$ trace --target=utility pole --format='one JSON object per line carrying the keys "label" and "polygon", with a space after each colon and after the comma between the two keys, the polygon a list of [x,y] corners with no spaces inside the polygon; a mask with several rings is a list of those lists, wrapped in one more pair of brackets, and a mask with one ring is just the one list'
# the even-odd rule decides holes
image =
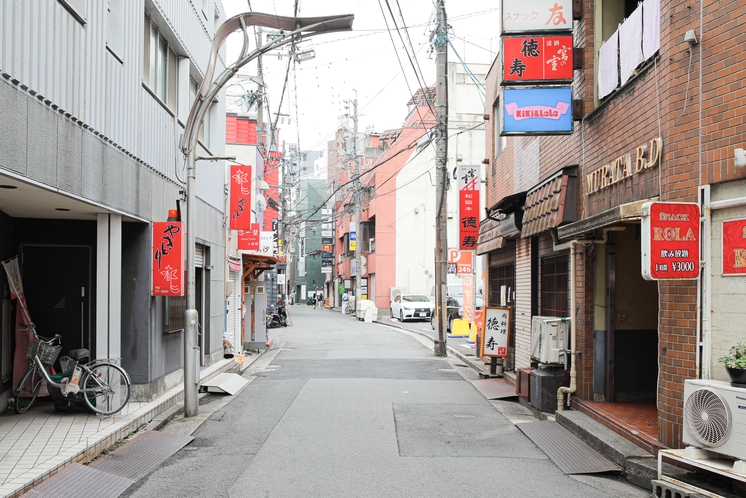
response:
{"label": "utility pole", "polygon": [[434,39],[436,51],[436,189],[436,217],[435,268],[436,290],[436,308],[438,319],[438,337],[434,345],[434,353],[438,356],[447,356],[446,346],[447,314],[446,300],[447,290],[446,282],[447,268],[447,199],[446,195],[447,179],[447,147],[448,143],[447,128],[448,103],[447,86],[447,26],[444,0],[437,0],[437,30]]}
{"label": "utility pole", "polygon": [[[257,102],[257,147],[264,160],[268,160],[268,157],[265,157],[264,136],[264,125],[263,110],[264,94],[263,63],[261,53],[257,58],[257,81],[259,98]],[[257,39],[257,46],[262,46],[262,29],[258,26],[256,35]],[[257,221],[260,225],[260,230],[264,231],[264,213],[263,210]],[[261,179],[265,178],[263,169],[261,172],[256,171],[254,175]],[[260,190],[259,195],[264,195]]]}
{"label": "utility pole", "polygon": [[353,132],[352,147],[354,166],[354,191],[353,195],[355,219],[356,241],[355,255],[356,271],[355,304],[356,308],[358,303],[361,298],[361,284],[362,278],[360,234],[361,236],[361,205],[362,201],[360,183],[360,162],[357,153],[358,118],[357,105],[357,93],[355,89],[355,98],[352,103],[353,105]]}

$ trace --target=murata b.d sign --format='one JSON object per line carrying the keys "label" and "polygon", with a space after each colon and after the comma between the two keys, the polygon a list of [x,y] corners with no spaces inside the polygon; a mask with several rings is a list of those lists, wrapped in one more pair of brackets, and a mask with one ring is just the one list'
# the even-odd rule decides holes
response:
{"label": "murata b.d sign", "polygon": [[700,271],[700,212],[699,205],[695,203],[650,202],[642,205],[642,276],[647,280],[681,280],[698,278]]}

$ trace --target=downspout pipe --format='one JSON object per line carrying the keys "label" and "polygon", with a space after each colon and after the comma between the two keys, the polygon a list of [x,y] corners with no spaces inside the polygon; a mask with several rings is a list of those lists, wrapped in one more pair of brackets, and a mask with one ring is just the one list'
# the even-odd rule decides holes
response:
{"label": "downspout pipe", "polygon": [[569,387],[562,386],[558,388],[557,395],[557,411],[564,411],[564,395],[567,394],[570,396],[577,391],[577,375],[575,354],[576,340],[575,336],[577,311],[576,294],[576,249],[578,244],[588,245],[593,244],[606,244],[608,237],[608,232],[613,231],[622,231],[626,228],[622,226],[604,228],[602,238],[593,240],[581,240],[575,239],[562,244],[558,244],[558,237],[555,228],[551,232],[554,243],[553,250],[558,251],[570,249],[570,309],[571,313],[570,328],[570,350],[564,353],[571,355],[570,383]]}

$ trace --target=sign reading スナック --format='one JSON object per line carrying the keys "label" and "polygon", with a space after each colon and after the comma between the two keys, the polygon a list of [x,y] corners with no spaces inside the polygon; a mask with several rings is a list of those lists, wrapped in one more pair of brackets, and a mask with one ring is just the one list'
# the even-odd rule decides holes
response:
{"label": "sign reading \u30b9\u30ca\u30c3\u30af", "polygon": [[571,34],[561,36],[534,36],[506,37],[502,38],[503,46],[503,84],[518,83],[538,83],[571,82],[573,78],[573,40]]}
{"label": "sign reading \u30b9\u30ca\u30c3\u30af", "polygon": [[459,197],[459,249],[472,251],[476,250],[479,231],[480,189],[480,183],[479,166],[460,166],[458,175]]}
{"label": "sign reading \u30b9\u30ca\u30c3\u30af", "polygon": [[482,327],[481,355],[492,357],[507,357],[510,334],[510,319],[511,309],[499,307],[483,307],[482,320],[483,320]]}
{"label": "sign reading \u30b9\u30ca\u30c3\u30af", "polygon": [[723,221],[722,232],[722,275],[741,275],[746,274],[746,219],[733,220]]}
{"label": "sign reading \u30b9\u30ca\u30c3\u30af", "polygon": [[681,280],[698,278],[700,271],[700,212],[699,205],[695,203],[650,202],[642,205],[642,276],[647,280],[657,280],[672,279]]}
{"label": "sign reading \u30b9\u30ca\u30c3\u30af", "polygon": [[230,186],[230,230],[237,230],[242,229],[248,231],[251,227],[251,187],[252,167],[249,165],[231,165]]}
{"label": "sign reading \u30b9\u30ca\u30c3\u30af", "polygon": [[184,296],[184,291],[184,232],[182,222],[153,222],[153,229],[152,296]]}
{"label": "sign reading \u30b9\u30ca\u30c3\u30af", "polygon": [[549,32],[572,31],[573,27],[573,0],[502,0],[502,34],[529,32]]}

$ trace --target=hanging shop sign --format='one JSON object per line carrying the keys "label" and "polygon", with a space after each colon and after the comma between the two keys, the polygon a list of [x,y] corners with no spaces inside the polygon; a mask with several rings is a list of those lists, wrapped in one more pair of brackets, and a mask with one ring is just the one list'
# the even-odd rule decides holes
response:
{"label": "hanging shop sign", "polygon": [[257,223],[252,223],[249,230],[238,230],[237,246],[237,250],[258,251],[260,246],[260,225]]}
{"label": "hanging shop sign", "polygon": [[609,163],[588,173],[585,178],[585,193],[586,197],[625,181],[642,172],[659,166],[661,158],[662,144],[662,139],[658,136],[647,143],[637,146],[633,151],[617,157]]}
{"label": "hanging shop sign", "polygon": [[485,356],[503,358],[507,357],[510,334],[510,317],[511,309],[504,307],[483,307],[482,320],[482,328],[481,355]]}
{"label": "hanging shop sign", "polygon": [[251,189],[252,167],[249,165],[232,165],[230,172],[230,229],[235,230],[242,229],[247,230],[251,228]]}
{"label": "hanging shop sign", "polygon": [[267,256],[272,256],[276,257],[277,247],[275,243],[275,232],[267,231],[262,231],[260,234],[260,246],[258,252],[259,254]]}
{"label": "hanging shop sign", "polygon": [[503,48],[503,85],[522,83],[546,83],[571,82],[573,78],[573,39],[571,35],[562,36],[536,36],[506,37],[502,38]]}
{"label": "hanging shop sign", "polygon": [[479,166],[460,166],[458,174],[459,200],[459,249],[464,250],[476,250],[479,232],[480,188]]}
{"label": "hanging shop sign", "polygon": [[152,236],[153,244],[152,253],[153,257],[152,266],[152,296],[184,296],[184,274],[185,270],[184,231],[182,222],[153,222],[153,232]]}
{"label": "hanging shop sign", "polygon": [[698,278],[700,271],[700,212],[699,205],[695,203],[650,202],[643,204],[641,221],[642,243],[642,276],[647,280],[685,280]]}
{"label": "hanging shop sign", "polygon": [[473,272],[472,259],[473,261],[473,252],[469,251],[460,251],[454,248],[448,248],[447,274],[459,274],[463,275],[466,274],[471,275]]}
{"label": "hanging shop sign", "polygon": [[322,244],[321,249],[323,253],[327,253],[331,254],[332,252],[332,244]]}
{"label": "hanging shop sign", "polygon": [[539,135],[570,134],[573,130],[572,97],[572,87],[544,87],[542,88],[503,88],[502,93],[501,105],[502,109],[501,135]]}
{"label": "hanging shop sign", "polygon": [[323,258],[321,261],[321,273],[325,273],[330,274],[332,271],[333,263],[333,259],[329,258]]}
{"label": "hanging shop sign", "polygon": [[723,221],[722,232],[722,272],[723,276],[742,275],[746,274],[746,219],[733,220]]}
{"label": "hanging shop sign", "polygon": [[572,31],[573,25],[573,0],[502,0],[502,34],[529,32],[549,32]]}

